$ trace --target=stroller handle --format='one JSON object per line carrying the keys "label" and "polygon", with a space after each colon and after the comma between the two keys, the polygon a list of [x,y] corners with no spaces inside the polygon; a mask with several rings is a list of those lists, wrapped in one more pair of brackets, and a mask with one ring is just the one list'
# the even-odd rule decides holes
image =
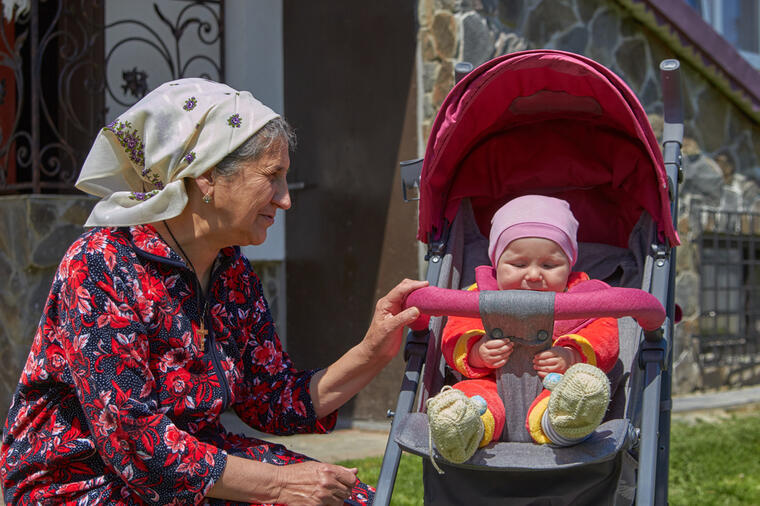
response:
{"label": "stroller handle", "polygon": [[[595,290],[572,293],[556,293],[554,301],[554,319],[559,320],[566,320],[597,317],[611,317],[618,318],[628,316],[633,317],[645,331],[652,331],[660,328],[666,317],[665,309],[655,296],[641,289],[613,287],[606,287]],[[431,316],[455,316],[480,318],[479,301],[480,292],[432,287],[424,287],[409,294],[405,302],[405,307],[417,307],[421,313]]]}

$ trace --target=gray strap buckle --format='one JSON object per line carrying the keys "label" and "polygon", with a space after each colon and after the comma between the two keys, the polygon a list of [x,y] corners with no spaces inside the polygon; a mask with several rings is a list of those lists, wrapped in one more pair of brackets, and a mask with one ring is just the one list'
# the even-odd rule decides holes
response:
{"label": "gray strap buckle", "polygon": [[528,346],[541,346],[550,345],[554,326],[554,292],[543,292],[519,290],[503,290],[501,291],[481,291],[479,295],[479,305],[481,318],[486,332],[491,338],[496,339],[507,337],[516,343]]}

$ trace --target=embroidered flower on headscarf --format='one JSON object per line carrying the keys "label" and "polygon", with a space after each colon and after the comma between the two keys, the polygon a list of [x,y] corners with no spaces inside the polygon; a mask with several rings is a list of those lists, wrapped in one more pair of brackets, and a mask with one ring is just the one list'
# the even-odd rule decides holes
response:
{"label": "embroidered flower on headscarf", "polygon": [[242,125],[242,120],[239,114],[236,113],[229,117],[227,121],[228,125],[234,128],[238,128]]}
{"label": "embroidered flower on headscarf", "polygon": [[186,100],[184,105],[183,108],[185,111],[190,111],[194,109],[197,104],[197,100],[196,97],[192,96]]}
{"label": "embroidered flower on headscarf", "polygon": [[184,159],[188,164],[193,162],[194,161],[196,157],[196,153],[193,151],[191,151],[184,156]]}
{"label": "embroidered flower on headscarf", "polygon": [[141,201],[145,201],[149,199],[155,195],[159,193],[159,190],[151,190],[153,191],[142,193],[144,192],[130,192],[129,199],[134,200]]}
{"label": "embroidered flower on headscarf", "polygon": [[137,129],[133,129],[131,122],[127,121],[124,122],[116,120],[103,128],[114,133],[119,143],[125,150],[133,162],[139,167],[144,167],[144,144],[138,133]]}
{"label": "embroidered flower on headscarf", "polygon": [[141,174],[144,179],[149,182],[156,186],[159,190],[164,188],[164,185],[159,176],[147,168],[142,170]]}

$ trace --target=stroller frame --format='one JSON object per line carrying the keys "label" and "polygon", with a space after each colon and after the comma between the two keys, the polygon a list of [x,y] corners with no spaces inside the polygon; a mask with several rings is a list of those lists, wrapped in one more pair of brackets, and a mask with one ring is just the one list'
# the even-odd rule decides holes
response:
{"label": "stroller frame", "polygon": [[[666,319],[658,330],[644,332],[639,344],[635,370],[631,371],[632,379],[637,376],[641,385],[640,400],[640,425],[632,435],[630,451],[636,453],[638,464],[635,499],[636,505],[667,504],[671,398],[673,329],[675,309],[675,247],[666,240],[658,240],[655,232],[651,247],[652,269],[649,290],[665,308]],[[395,410],[388,413],[394,417],[382,464],[374,504],[389,505],[402,451],[398,441],[402,424],[413,410],[415,401],[420,395],[419,388],[431,336],[439,335],[442,327],[442,318],[432,318],[428,328],[408,332],[405,350],[406,368]],[[681,100],[680,65],[677,60],[664,60],[660,66],[665,121],[662,141],[664,164],[670,200],[670,214],[674,228],[677,214],[678,186],[682,179],[680,152],[683,135],[683,116]],[[443,266],[446,253],[451,246],[449,240],[450,224],[444,223],[438,239],[428,238],[427,267],[427,279],[431,286],[439,286],[442,275],[446,276]],[[419,188],[423,159],[403,163],[401,170],[404,198]],[[458,82],[473,67],[466,64],[459,64],[455,68]],[[428,364],[441,379],[444,375],[445,364],[440,360],[438,364]]]}

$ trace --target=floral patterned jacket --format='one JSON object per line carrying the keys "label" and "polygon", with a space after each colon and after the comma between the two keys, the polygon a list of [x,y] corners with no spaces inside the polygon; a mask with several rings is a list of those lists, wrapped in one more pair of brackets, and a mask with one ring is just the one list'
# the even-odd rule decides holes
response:
{"label": "floral patterned jacket", "polygon": [[[281,346],[258,279],[238,248],[227,248],[219,252],[211,277],[209,292],[204,298],[194,274],[149,225],[122,228],[93,228],[81,236],[68,250],[59,267],[4,427],[0,473],[6,502],[57,503],[74,500],[100,488],[126,503],[199,504],[224,470],[227,454],[212,442],[226,435],[219,417],[230,406],[248,425],[268,433],[326,432],[334,428],[337,412],[317,421],[308,389],[313,371],[296,371]],[[208,334],[203,340],[201,317]]]}

